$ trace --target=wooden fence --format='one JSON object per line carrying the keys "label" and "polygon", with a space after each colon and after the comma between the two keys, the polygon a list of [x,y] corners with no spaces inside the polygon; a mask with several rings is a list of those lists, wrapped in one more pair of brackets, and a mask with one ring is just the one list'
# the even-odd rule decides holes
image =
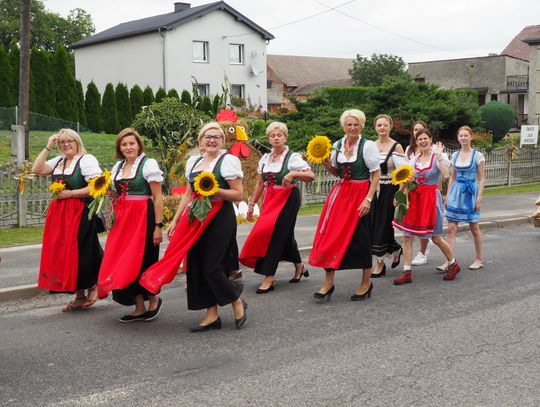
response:
{"label": "wooden fence", "polygon": [[[50,183],[50,177],[37,177],[33,180],[26,180],[26,189],[24,195],[20,196],[17,189],[18,182],[16,178],[17,170],[13,165],[0,165],[0,227],[24,225],[38,225],[44,223],[43,213],[46,209],[49,197],[48,187]],[[509,154],[507,148],[499,148],[484,153],[486,160],[486,186],[504,185],[540,181],[540,148],[525,148],[517,150],[517,158],[512,161],[508,160]],[[319,193],[317,190],[317,182],[306,184],[301,182],[302,200],[303,205],[324,202],[329,192],[337,180],[324,170]],[[318,166],[314,165],[314,171],[317,175]],[[448,151],[449,156],[454,151]]]}

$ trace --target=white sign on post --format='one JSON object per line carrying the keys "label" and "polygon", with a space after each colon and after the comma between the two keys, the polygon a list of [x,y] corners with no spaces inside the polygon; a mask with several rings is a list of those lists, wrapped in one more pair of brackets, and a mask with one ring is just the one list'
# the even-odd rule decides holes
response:
{"label": "white sign on post", "polygon": [[520,146],[525,145],[534,145],[536,146],[538,142],[538,136],[539,126],[537,125],[522,125],[521,129]]}

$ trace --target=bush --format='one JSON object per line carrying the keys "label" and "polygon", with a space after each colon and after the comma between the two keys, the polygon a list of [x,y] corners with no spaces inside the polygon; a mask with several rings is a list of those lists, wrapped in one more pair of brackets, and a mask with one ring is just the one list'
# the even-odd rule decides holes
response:
{"label": "bush", "polygon": [[175,98],[180,99],[180,97],[176,89],[173,88],[168,91],[167,96],[169,98]]}
{"label": "bush", "polygon": [[130,97],[131,109],[133,117],[138,113],[140,112],[142,107],[144,104],[144,97],[142,89],[137,85],[134,85],[131,90],[130,93]]}
{"label": "bush", "polygon": [[119,124],[121,129],[125,128],[130,127],[133,120],[132,112],[131,107],[131,103],[128,90],[127,85],[122,83],[118,83],[116,87],[115,93]]}
{"label": "bush", "polygon": [[156,93],[155,98],[155,102],[159,103],[160,102],[165,98],[167,97],[167,95],[163,87],[159,87],[158,91]]}
{"label": "bush", "polygon": [[97,88],[93,81],[88,84],[86,93],[85,98],[85,107],[88,126],[89,129],[97,133],[99,133],[102,129],[101,97]]}
{"label": "bush", "polygon": [[515,112],[511,105],[502,102],[492,101],[482,106],[478,110],[480,116],[481,116],[483,127],[491,131],[493,135],[493,142],[495,143],[501,140],[508,132],[514,123],[515,117]]}
{"label": "bush", "polygon": [[183,90],[181,94],[181,102],[187,104],[187,105],[191,105],[192,103],[191,95],[190,95],[189,91],[185,90]]}
{"label": "bush", "polygon": [[154,94],[152,90],[148,85],[144,90],[143,95],[143,105],[146,106],[150,106],[155,101]]}
{"label": "bush", "polygon": [[120,130],[120,126],[118,118],[116,99],[114,88],[112,84],[108,82],[103,96],[102,107],[103,130],[107,133],[112,134],[117,134]]}

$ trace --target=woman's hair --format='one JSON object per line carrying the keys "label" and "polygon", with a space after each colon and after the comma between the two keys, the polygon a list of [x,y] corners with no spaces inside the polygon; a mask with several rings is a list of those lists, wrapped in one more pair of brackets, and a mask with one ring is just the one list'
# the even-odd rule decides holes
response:
{"label": "woman's hair", "polygon": [[200,145],[201,141],[201,140],[207,131],[211,129],[215,129],[219,131],[223,140],[225,139],[225,134],[222,128],[218,122],[212,121],[214,122],[209,122],[203,125],[200,130],[198,134],[198,141]]}
{"label": "woman's hair", "polygon": [[466,130],[471,136],[472,138],[473,134],[473,131],[469,126],[465,125],[466,126],[461,126],[458,130],[456,134],[459,134],[462,130]]}
{"label": "woman's hair", "polygon": [[431,139],[433,139],[433,136],[431,132],[428,128],[423,128],[425,129],[422,129],[417,133],[416,138],[420,137],[421,135],[425,134]]}
{"label": "woman's hair", "polygon": [[408,150],[408,155],[414,154],[415,151],[417,146],[416,143],[416,139],[414,133],[414,127],[418,124],[422,125],[424,129],[428,128],[427,124],[424,121],[418,120],[413,123],[413,124],[411,128],[411,132]]}
{"label": "woman's hair", "polygon": [[285,123],[276,121],[274,121],[269,124],[266,129],[266,136],[268,137],[270,133],[271,133],[275,130],[279,131],[283,134],[288,137],[288,129]]}
{"label": "woman's hair", "polygon": [[61,128],[57,134],[60,136],[65,135],[71,138],[76,141],[77,147],[77,155],[82,155],[87,153],[80,136],[77,132],[69,128]]}
{"label": "woman's hair", "polygon": [[123,139],[128,136],[133,136],[138,144],[139,150],[139,156],[144,150],[144,145],[141,137],[135,129],[131,128],[126,128],[121,130],[119,134],[117,135],[116,140],[116,158],[121,159],[125,158],[120,148],[121,143]]}
{"label": "woman's hair", "polygon": [[356,118],[359,122],[362,128],[362,130],[365,126],[366,118],[365,113],[357,109],[350,109],[343,112],[340,118],[340,123],[342,127],[344,127],[346,118],[351,117]]}
{"label": "woman's hair", "polygon": [[390,128],[393,128],[393,121],[390,115],[384,114],[380,114],[376,116],[373,123],[375,127],[376,125],[376,124],[379,119],[383,118],[387,120],[390,126]]}

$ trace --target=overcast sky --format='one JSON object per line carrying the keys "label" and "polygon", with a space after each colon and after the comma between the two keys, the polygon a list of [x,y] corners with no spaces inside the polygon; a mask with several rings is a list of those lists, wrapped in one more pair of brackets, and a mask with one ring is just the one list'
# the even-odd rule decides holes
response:
{"label": "overcast sky", "polygon": [[[227,3],[275,36],[268,46],[268,53],[275,54],[353,58],[358,54],[368,56],[374,53],[383,53],[401,56],[407,62],[484,56],[490,53],[499,53],[523,27],[530,25],[540,25],[540,0],[375,0],[228,0]],[[66,16],[70,9],[78,7],[90,12],[96,27],[97,33],[120,23],[173,11],[174,0],[43,0],[47,9]],[[206,4],[212,1],[192,1],[192,6]]]}

